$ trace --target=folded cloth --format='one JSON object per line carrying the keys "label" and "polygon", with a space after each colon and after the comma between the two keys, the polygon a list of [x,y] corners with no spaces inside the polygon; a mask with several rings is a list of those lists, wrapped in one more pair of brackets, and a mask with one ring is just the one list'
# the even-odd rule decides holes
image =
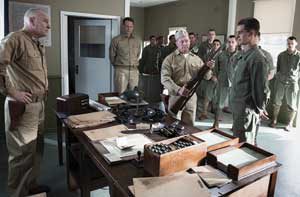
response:
{"label": "folded cloth", "polygon": [[114,121],[116,116],[116,115],[108,111],[101,111],[99,112],[95,112],[77,115],[73,115],[68,117],[68,124],[73,128],[82,128],[96,126]]}

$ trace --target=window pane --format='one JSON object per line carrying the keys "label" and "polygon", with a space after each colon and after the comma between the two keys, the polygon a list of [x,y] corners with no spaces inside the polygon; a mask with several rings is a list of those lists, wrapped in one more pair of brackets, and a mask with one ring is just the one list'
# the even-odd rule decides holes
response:
{"label": "window pane", "polygon": [[101,58],[105,58],[105,27],[103,26],[80,26],[80,56],[82,57]]}

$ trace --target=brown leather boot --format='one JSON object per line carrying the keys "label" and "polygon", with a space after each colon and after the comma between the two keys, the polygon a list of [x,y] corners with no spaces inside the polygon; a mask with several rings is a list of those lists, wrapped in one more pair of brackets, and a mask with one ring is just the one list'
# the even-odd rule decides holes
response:
{"label": "brown leather boot", "polygon": [[288,125],[285,126],[284,130],[289,132],[289,130],[290,132],[293,126],[293,122],[296,112],[294,111],[289,111],[288,114]]}
{"label": "brown leather boot", "polygon": [[269,122],[269,127],[276,128],[277,120],[278,115],[280,110],[280,106],[274,105],[273,104],[272,119],[270,123]]}

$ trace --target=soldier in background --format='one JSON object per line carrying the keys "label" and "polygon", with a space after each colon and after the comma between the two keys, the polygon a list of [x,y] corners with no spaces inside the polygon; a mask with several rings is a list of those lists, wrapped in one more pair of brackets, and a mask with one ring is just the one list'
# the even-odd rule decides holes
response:
{"label": "soldier in background", "polygon": [[[210,80],[205,81],[201,82],[200,87],[200,95],[201,95],[203,99],[198,99],[198,104],[199,106],[203,106],[202,111],[200,108],[199,111],[201,111],[199,118],[201,120],[206,119],[209,117],[207,116],[209,103],[211,103],[212,108],[212,112],[215,108],[216,102],[216,91],[217,77],[215,73],[213,73],[213,75]],[[205,59],[209,62],[212,61],[214,64],[217,58],[221,53],[222,52],[221,47],[221,41],[217,39],[216,38],[213,42],[213,47],[211,51],[207,54]]]}
{"label": "soldier in background", "polygon": [[138,67],[139,63],[139,58],[141,50],[141,40],[136,37],[133,33],[134,27],[134,21],[131,17],[127,17],[123,19],[123,25],[124,33],[113,38],[111,42],[110,49],[110,61],[114,68],[114,90],[119,93],[123,93],[127,89],[132,89],[138,85],[139,75]]}
{"label": "soldier in background", "polygon": [[217,57],[215,62],[214,73],[216,74],[217,80],[216,98],[217,100],[215,107],[217,108],[215,111],[215,121],[213,127],[219,128],[219,117],[220,111],[222,108],[224,113],[230,113],[228,100],[228,96],[230,91],[230,89],[232,82],[232,75],[235,65],[237,57],[238,52],[237,47],[237,43],[236,39],[234,35],[232,35],[228,37],[227,42],[227,48]]}
{"label": "soldier in background", "polygon": [[142,56],[140,60],[139,69],[140,73],[149,74],[159,74],[159,69],[157,63],[158,48],[156,44],[156,37],[153,35],[149,37],[150,43],[150,44],[143,49]]}
{"label": "soldier in background", "polygon": [[268,126],[275,128],[277,123],[277,119],[283,99],[285,99],[288,106],[288,114],[287,112],[288,119],[288,123],[283,130],[290,131],[292,127],[294,117],[296,113],[297,107],[297,96],[299,89],[298,85],[300,64],[300,52],[296,48],[297,44],[298,45],[296,37],[292,36],[287,39],[287,49],[278,55],[277,66],[277,72],[275,76],[275,83],[274,85],[275,95],[273,103],[273,113],[272,120]]}
{"label": "soldier in background", "polygon": [[199,45],[197,37],[195,33],[194,32],[190,32],[189,34],[190,44],[190,51],[195,54],[198,55],[199,49]]}
{"label": "soldier in background", "polygon": [[156,39],[157,45],[156,43],[158,50],[158,55],[157,53],[158,57],[157,56],[158,60],[159,71],[161,70],[161,66],[164,59],[163,58],[163,52],[165,47],[164,44],[164,37],[162,36],[158,36]]}
{"label": "soldier in background", "polygon": [[[213,41],[214,41],[216,37],[216,33],[214,29],[209,29],[207,33],[207,40],[201,43],[199,46],[198,54],[197,54],[204,62],[205,64],[208,60],[207,58],[213,47]],[[204,110],[206,111],[208,110],[203,109],[205,108],[204,104],[205,104],[208,102],[204,100],[205,98],[206,85],[204,85],[208,82],[204,81],[206,82],[203,81],[198,88],[196,92],[197,94],[198,99],[197,104],[197,114],[200,114],[199,118]],[[203,119],[207,118],[207,115],[203,115],[203,113],[201,119]]]}
{"label": "soldier in background", "polygon": [[209,53],[210,53],[213,47],[213,42],[216,38],[216,31],[213,29],[209,29],[207,35],[207,40],[201,43],[199,47],[198,56],[205,62],[209,61],[206,59],[208,54]]}
{"label": "soldier in background", "polygon": [[175,37],[175,35],[173,34],[169,36],[169,43],[165,48],[164,46],[163,55],[163,59],[173,52],[177,49]]}

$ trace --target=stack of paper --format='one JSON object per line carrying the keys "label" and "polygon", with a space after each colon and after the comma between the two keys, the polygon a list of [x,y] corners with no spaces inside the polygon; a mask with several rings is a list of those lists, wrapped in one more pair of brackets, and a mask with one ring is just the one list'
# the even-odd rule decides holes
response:
{"label": "stack of paper", "polygon": [[93,126],[97,126],[103,124],[111,122],[115,120],[116,115],[108,111],[99,111],[101,112],[85,113],[87,114],[73,115],[68,117],[68,124],[73,128],[84,128]]}
{"label": "stack of paper", "polygon": [[126,135],[127,134],[123,134],[122,131],[125,131],[129,129],[124,125],[122,123],[121,125],[117,125],[109,127],[99,129],[84,131],[84,134],[92,141],[97,141],[107,139],[107,138],[118,137]]}
{"label": "stack of paper", "polygon": [[220,186],[221,186],[228,183],[232,181],[232,180],[227,177],[224,173],[219,170],[212,167],[208,165],[204,165],[206,166],[201,166],[193,167],[192,170],[197,173],[199,174],[199,175],[202,179],[209,187]]}
{"label": "stack of paper", "polygon": [[228,141],[231,139],[227,137],[215,132],[207,133],[203,133],[199,132],[199,133],[192,134],[196,137],[200,139],[205,141],[206,142],[208,146],[210,146],[221,143],[227,141]]}
{"label": "stack of paper", "polygon": [[204,184],[200,179],[197,174],[189,174],[185,172],[184,173],[180,172],[182,173],[177,173],[172,175],[160,177],[138,178],[133,178],[133,187],[130,187],[131,191],[133,192],[136,197],[166,197],[170,196],[175,197],[209,197],[210,195],[209,191]]}
{"label": "stack of paper", "polygon": [[142,134],[130,134],[125,136],[109,138],[104,140],[99,141],[105,148],[109,153],[103,155],[109,162],[113,162],[120,161],[125,157],[128,157],[137,155],[138,150],[139,151],[143,154],[144,149],[144,145],[147,144],[154,142],[146,136]]}
{"label": "stack of paper", "polygon": [[126,101],[116,96],[112,96],[114,97],[105,97],[105,101],[108,105],[113,106],[111,105],[116,105],[124,103],[126,103]]}
{"label": "stack of paper", "polygon": [[246,147],[242,147],[244,148],[237,148],[222,154],[218,155],[217,158],[218,162],[222,163],[223,165],[227,166],[230,164],[234,166],[239,168],[261,159],[265,158],[265,156]]}

